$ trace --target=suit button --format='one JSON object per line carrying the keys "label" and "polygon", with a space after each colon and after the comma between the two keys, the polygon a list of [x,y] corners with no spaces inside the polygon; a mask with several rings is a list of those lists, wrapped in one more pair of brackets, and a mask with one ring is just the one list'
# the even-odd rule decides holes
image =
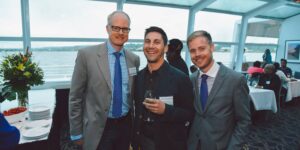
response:
{"label": "suit button", "polygon": [[135,133],[138,135],[141,133],[138,131]]}
{"label": "suit button", "polygon": [[142,115],[139,115],[139,119],[142,119]]}

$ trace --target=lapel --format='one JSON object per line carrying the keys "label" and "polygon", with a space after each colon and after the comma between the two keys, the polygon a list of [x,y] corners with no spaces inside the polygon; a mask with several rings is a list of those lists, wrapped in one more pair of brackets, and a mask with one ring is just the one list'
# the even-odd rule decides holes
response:
{"label": "lapel", "polygon": [[112,91],[111,79],[110,74],[109,66],[108,55],[108,51],[106,46],[106,42],[105,44],[101,44],[99,48],[100,49],[98,53],[97,54],[99,58],[99,61],[97,61],[97,64],[100,70],[100,71],[102,74],[110,90]]}
{"label": "lapel", "polygon": [[199,84],[198,86],[199,78],[198,80],[199,76],[199,72],[200,74],[199,70],[197,71],[191,75],[191,80],[194,88],[193,88],[195,96],[194,106],[196,111],[200,113],[202,113],[203,112],[202,107],[200,100],[199,93],[200,95],[199,90]]}
{"label": "lapel", "polygon": [[208,97],[207,103],[205,107],[204,113],[206,112],[208,108],[212,103],[214,99],[214,98],[219,90],[222,86],[224,82],[227,71],[225,67],[222,65],[220,65],[220,67],[214,82],[210,93]]}

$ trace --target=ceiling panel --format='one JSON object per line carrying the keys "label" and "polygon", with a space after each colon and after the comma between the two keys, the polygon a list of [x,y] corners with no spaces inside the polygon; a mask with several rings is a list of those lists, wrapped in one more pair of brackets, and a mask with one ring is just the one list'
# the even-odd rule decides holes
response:
{"label": "ceiling panel", "polygon": [[278,7],[274,9],[267,11],[262,15],[265,16],[270,17],[281,18],[287,18],[295,15],[300,14],[300,8],[298,7],[296,7],[284,5],[279,7]]}
{"label": "ceiling panel", "polygon": [[261,6],[267,3],[268,2],[257,0],[216,0],[216,1],[207,7],[207,8],[220,10],[222,11],[226,11],[238,13],[245,13],[256,8]]}

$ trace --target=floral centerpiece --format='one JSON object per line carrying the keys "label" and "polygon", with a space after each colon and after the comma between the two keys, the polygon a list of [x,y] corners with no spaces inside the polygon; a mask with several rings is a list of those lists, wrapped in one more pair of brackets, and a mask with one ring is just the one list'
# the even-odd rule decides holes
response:
{"label": "floral centerpiece", "polygon": [[6,99],[10,101],[13,100],[18,99],[19,106],[26,106],[28,103],[28,90],[30,90],[31,86],[38,85],[40,85],[44,83],[43,78],[43,72],[41,68],[39,67],[37,63],[33,62],[32,62],[31,58],[32,54],[27,48],[24,55],[23,53],[9,55],[4,57],[4,59],[0,65],[0,75],[3,79],[2,87],[2,91],[0,97],[0,102],[2,102]]}

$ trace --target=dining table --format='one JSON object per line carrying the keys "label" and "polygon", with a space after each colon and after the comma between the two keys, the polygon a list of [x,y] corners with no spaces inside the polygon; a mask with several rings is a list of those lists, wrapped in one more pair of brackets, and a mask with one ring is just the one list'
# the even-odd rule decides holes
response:
{"label": "dining table", "polygon": [[256,111],[263,110],[270,110],[274,113],[278,112],[277,111],[277,108],[276,99],[274,91],[267,89],[258,88],[250,86],[249,85],[249,90],[250,90],[249,94],[251,98],[252,103],[253,101],[254,108]]}

